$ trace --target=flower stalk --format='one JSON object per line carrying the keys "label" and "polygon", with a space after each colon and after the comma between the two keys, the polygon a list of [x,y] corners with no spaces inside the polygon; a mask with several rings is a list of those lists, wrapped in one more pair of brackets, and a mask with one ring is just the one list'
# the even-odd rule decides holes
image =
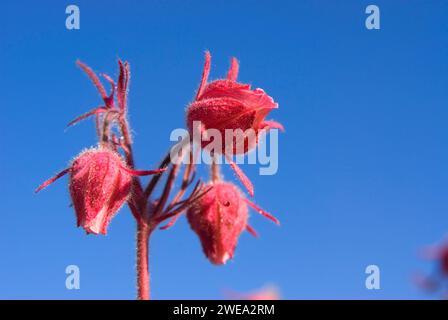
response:
{"label": "flower stalk", "polygon": [[140,222],[141,223],[137,223],[137,288],[138,292],[137,298],[140,300],[150,300],[150,287],[149,266],[148,262],[149,256],[149,239],[151,232],[150,227],[144,223]]}
{"label": "flower stalk", "polygon": [[[130,124],[128,118],[127,99],[130,77],[130,65],[119,60],[119,75],[117,81],[105,74],[100,74],[111,86],[109,94],[94,71],[82,62],[77,61],[78,66],[86,73],[100,94],[104,103],[70,121],[68,127],[93,116],[99,142],[97,146],[82,152],[71,162],[69,166],[37,188],[38,192],[65,175],[69,175],[69,189],[79,226],[91,234],[105,234],[112,219],[126,202],[136,222],[136,249],[137,299],[150,300],[149,244],[151,236],[156,229],[166,230],[173,226],[182,213],[186,213],[189,223],[200,238],[206,256],[213,264],[223,264],[232,257],[240,234],[244,229],[256,236],[255,230],[248,224],[248,206],[274,222],[278,220],[248,200],[236,186],[222,180],[217,162],[212,163],[211,180],[205,187],[196,176],[195,160],[197,154],[193,152],[192,141],[186,138],[177,145],[182,147],[178,159],[171,159],[171,152],[167,153],[156,170],[140,170],[136,168]],[[207,129],[217,128],[223,132],[227,127],[256,130],[256,137],[242,153],[246,153],[258,143],[258,136],[262,130],[283,128],[279,123],[263,120],[269,112],[279,106],[261,89],[252,90],[250,86],[236,82],[239,68],[237,60],[233,59],[226,79],[208,83],[211,57],[207,51],[202,78],[195,99],[187,109],[187,126],[190,130],[196,120],[202,121]],[[231,167],[253,197],[253,187],[250,181],[236,164],[228,159]],[[164,172],[166,178],[159,194],[155,194]],[[145,186],[140,177],[153,175]],[[182,181],[174,193],[175,181],[179,176]],[[236,148],[231,144],[231,150]],[[223,153],[224,149],[217,152]]]}
{"label": "flower stalk", "polygon": [[[146,300],[150,298],[150,281],[148,248],[151,234],[164,220],[171,219],[162,229],[167,229],[173,225],[181,213],[187,209],[199,198],[205,193],[198,179],[189,196],[185,197],[187,190],[192,186],[195,179],[195,171],[193,160],[184,166],[184,172],[181,187],[169,202],[175,179],[181,169],[181,163],[171,164],[170,152],[163,160],[157,170],[137,170],[135,166],[130,125],[127,116],[127,97],[130,74],[129,63],[119,61],[119,77],[116,85],[113,79],[106,75],[102,75],[111,85],[112,89],[109,96],[96,74],[86,65],[78,61],[77,63],[92,81],[102,97],[104,104],[76,118],[67,125],[71,126],[90,117],[95,116],[96,131],[99,139],[98,147],[82,152],[72,163],[69,167],[43,183],[36,191],[36,193],[66,174],[70,174],[70,191],[77,216],[78,226],[82,226],[87,233],[100,234],[106,234],[108,225],[121,206],[126,202],[137,223],[137,243],[136,247],[137,265],[137,299]],[[154,193],[162,175],[168,168],[169,173],[160,197],[155,197]],[[139,176],[153,175],[147,186],[143,187]],[[190,161],[193,153],[189,151]],[[114,132],[112,128],[117,128],[118,132]],[[181,158],[187,156],[186,152]]]}

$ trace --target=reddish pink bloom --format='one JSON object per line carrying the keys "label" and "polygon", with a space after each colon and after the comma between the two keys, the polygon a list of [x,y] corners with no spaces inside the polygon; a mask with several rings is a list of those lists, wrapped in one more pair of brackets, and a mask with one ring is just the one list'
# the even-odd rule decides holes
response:
{"label": "reddish pink bloom", "polygon": [[[225,137],[225,129],[240,129],[244,131],[251,129],[258,135],[262,129],[278,128],[283,129],[282,125],[273,121],[265,121],[265,117],[274,109],[278,108],[278,104],[261,89],[258,88],[253,90],[249,84],[237,83],[237,79],[239,67],[236,58],[232,58],[231,66],[226,79],[216,80],[207,84],[208,77],[210,70],[211,56],[207,51],[205,64],[202,79],[195,99],[189,106],[187,110],[187,123],[190,130],[193,131],[193,121],[200,121],[203,130],[212,128],[220,131],[222,136]],[[242,152],[245,153],[256,145],[257,140],[253,141],[247,141],[247,135],[245,140],[250,144],[245,144]],[[230,147],[234,153],[241,153],[241,150],[237,150],[236,145],[241,142],[233,141]],[[207,145],[208,141],[204,141],[203,146]],[[224,144],[222,153],[226,151]]]}
{"label": "reddish pink bloom", "polygon": [[[221,150],[215,150],[226,155],[230,161],[230,155],[245,153],[254,148],[258,142],[259,136],[263,129],[266,131],[270,129],[275,128],[283,130],[283,125],[274,121],[266,121],[265,117],[274,109],[278,108],[278,104],[261,89],[251,89],[250,85],[237,82],[239,66],[236,58],[232,58],[231,65],[226,79],[217,80],[207,83],[210,70],[211,58],[210,53],[206,51],[204,69],[200,85],[194,100],[187,109],[187,125],[192,135],[194,128],[194,122],[200,122],[200,130],[215,129],[220,131],[223,141]],[[234,163],[230,162],[232,167],[251,195],[253,195],[253,188],[251,183],[241,170]],[[225,129],[242,130],[243,135],[239,139],[235,138],[231,141],[225,141]],[[209,145],[209,141],[202,141],[202,147]]]}
{"label": "reddish pink bloom", "polygon": [[423,289],[427,291],[432,292],[441,291],[441,293],[444,298],[448,298],[448,242],[444,242],[444,243],[425,248],[422,252],[422,256],[424,259],[431,260],[436,262],[436,267],[430,275],[424,275],[419,273],[414,276],[415,283]]}
{"label": "reddish pink bloom", "polygon": [[448,245],[444,246],[446,247],[443,247],[439,254],[438,259],[439,259],[440,267],[441,272],[448,278]]}
{"label": "reddish pink bloom", "polygon": [[212,187],[206,194],[196,201],[196,202],[187,212],[187,217],[192,229],[196,232],[200,239],[204,253],[211,262],[218,265],[224,264],[233,257],[234,253],[239,237],[243,230],[246,230],[256,237],[257,235],[254,229],[247,224],[248,220],[248,204],[264,216],[279,224],[278,220],[268,213],[259,208],[254,204],[245,198],[235,185],[227,182],[219,181],[209,183],[208,187]]}
{"label": "reddish pink bloom", "polygon": [[437,245],[425,248],[422,253],[423,258],[430,260],[434,260],[438,262],[440,272],[443,276],[448,278],[448,242],[444,242],[443,244]]}
{"label": "reddish pink bloom", "polygon": [[264,290],[260,290],[260,291],[245,295],[243,295],[238,299],[249,300],[280,300],[280,295],[277,290],[273,289],[266,289]]}
{"label": "reddish pink bloom", "polygon": [[131,188],[132,176],[125,168],[125,164],[117,154],[107,149],[94,149],[81,153],[73,162],[71,167],[69,188],[77,217],[77,224],[85,229],[87,233],[101,234],[105,234],[108,225],[113,217],[125,202],[130,192]]}
{"label": "reddish pink bloom", "polygon": [[127,167],[119,154],[108,148],[102,147],[90,149],[83,152],[74,159],[70,167],[47,181],[36,190],[36,193],[67,173],[70,173],[70,179],[69,188],[73,204],[77,218],[77,225],[83,227],[87,233],[100,234],[106,234],[107,228],[111,220],[125,202],[131,192],[132,180],[133,175],[144,175],[158,173],[164,170],[146,171],[138,171],[132,170]]}
{"label": "reddish pink bloom", "polygon": [[226,297],[227,295],[230,299],[245,300],[280,300],[281,298],[280,293],[277,287],[270,286],[250,293],[240,293],[232,291],[230,291],[226,292]]}

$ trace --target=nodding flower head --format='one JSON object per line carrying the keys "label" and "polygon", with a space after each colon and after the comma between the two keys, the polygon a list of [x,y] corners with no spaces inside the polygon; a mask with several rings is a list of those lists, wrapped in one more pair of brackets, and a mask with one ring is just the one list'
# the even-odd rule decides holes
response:
{"label": "nodding flower head", "polygon": [[247,227],[248,213],[247,205],[243,202],[239,191],[234,185],[225,182],[213,183],[213,188],[193,205],[187,212],[187,218],[192,228],[198,235],[201,241],[204,252],[208,259],[214,264],[225,264],[227,260],[233,257],[234,251],[241,232]]}
{"label": "nodding flower head", "polygon": [[77,217],[77,225],[83,227],[87,233],[98,234],[106,234],[108,225],[113,217],[118,211],[127,199],[131,191],[132,179],[134,175],[147,175],[161,172],[164,170],[146,171],[138,171],[129,169],[125,164],[120,155],[116,152],[106,147],[97,147],[82,152],[73,160],[69,168],[65,169],[54,177],[43,183],[36,191],[36,193],[67,173],[69,173],[69,188],[72,201]]}
{"label": "nodding flower head", "polygon": [[252,227],[248,225],[248,204],[261,214],[265,216],[278,224],[278,220],[249,201],[245,198],[236,186],[228,182],[218,181],[210,182],[207,187],[212,187],[206,194],[196,201],[196,202],[187,212],[187,218],[191,227],[199,237],[205,254],[211,263],[218,265],[225,264],[229,259],[233,258],[234,253],[240,234],[245,230],[249,231],[252,235],[256,236],[256,232]]}
{"label": "nodding flower head", "polygon": [[[236,58],[232,58],[231,65],[226,78],[207,83],[208,77],[210,70],[211,57],[209,52],[206,52],[204,69],[201,82],[195,99],[189,106],[187,110],[187,124],[191,132],[193,129],[194,121],[200,122],[201,130],[214,129],[219,130],[222,136],[225,137],[225,129],[240,130],[244,133],[243,138],[239,141],[235,139],[223,145],[222,153],[229,150],[236,154],[245,153],[256,146],[259,134],[262,129],[268,130],[272,128],[283,129],[282,125],[273,121],[265,121],[265,117],[274,109],[278,108],[278,104],[268,95],[261,89],[251,89],[250,85],[237,82],[239,66]],[[202,145],[208,145],[207,140]]]}
{"label": "nodding flower head", "polygon": [[125,202],[131,190],[132,177],[121,158],[117,153],[105,148],[86,150],[78,156],[71,165],[69,189],[77,217],[77,224],[85,229],[87,233],[102,234],[106,234],[107,227],[113,217]]}
{"label": "nodding flower head", "polygon": [[[226,78],[207,83],[210,70],[211,60],[210,52],[206,52],[204,68],[200,85],[194,100],[188,107],[186,113],[187,125],[192,136],[195,130],[199,130],[207,137],[207,129],[213,129],[218,130],[222,139],[222,149],[214,151],[224,154],[229,161],[232,167],[251,195],[254,193],[252,184],[244,174],[231,160],[231,155],[243,154],[254,148],[257,144],[261,133],[270,129],[279,129],[283,130],[283,126],[278,122],[265,120],[266,116],[274,109],[278,108],[278,104],[261,89],[251,89],[250,85],[237,82],[239,66],[237,59],[232,57],[231,65]],[[206,147],[210,143],[206,137],[201,143],[202,147]],[[231,130],[232,135],[226,139],[226,130]]]}

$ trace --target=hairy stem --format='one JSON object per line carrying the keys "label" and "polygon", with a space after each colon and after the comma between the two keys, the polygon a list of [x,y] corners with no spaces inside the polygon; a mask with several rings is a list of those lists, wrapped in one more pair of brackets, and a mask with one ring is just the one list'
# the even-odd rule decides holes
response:
{"label": "hairy stem", "polygon": [[150,277],[148,263],[148,252],[149,239],[151,232],[151,228],[147,224],[143,222],[139,222],[137,225],[137,277],[138,299],[141,300],[150,300]]}

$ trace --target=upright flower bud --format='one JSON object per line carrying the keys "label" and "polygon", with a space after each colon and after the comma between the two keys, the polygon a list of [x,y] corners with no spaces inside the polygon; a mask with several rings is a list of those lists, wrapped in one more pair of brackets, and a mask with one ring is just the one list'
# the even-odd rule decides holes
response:
{"label": "upright flower bud", "polygon": [[[210,71],[211,59],[210,53],[206,51],[205,62],[202,77],[195,99],[188,107],[186,111],[186,120],[191,136],[195,136],[195,131],[200,130],[206,137],[201,142],[202,147],[206,147],[210,143],[205,130],[212,129],[218,130],[221,136],[221,150],[214,151],[225,155],[229,163],[251,196],[255,195],[252,184],[242,171],[231,159],[233,155],[246,153],[258,144],[259,136],[262,132],[275,128],[283,130],[283,125],[274,121],[265,121],[266,116],[274,109],[278,108],[278,104],[261,89],[251,89],[250,85],[237,82],[239,66],[237,59],[233,58],[226,78],[207,83]],[[229,130],[227,135],[225,130]]]}
{"label": "upright flower bud", "polygon": [[196,202],[187,212],[187,218],[192,229],[199,236],[203,250],[208,259],[214,264],[218,265],[225,264],[229,259],[233,258],[234,253],[240,234],[245,230],[249,231],[252,235],[256,236],[256,232],[248,224],[248,204],[261,214],[270,219],[278,224],[278,220],[249,201],[245,198],[236,186],[228,182],[217,180],[208,184],[205,188],[212,187],[206,194],[196,201]]}
{"label": "upright flower bud", "polygon": [[[211,129],[215,129],[219,130],[224,140],[226,129],[235,130],[239,130],[243,132],[242,138],[231,141],[224,141],[222,153],[230,150],[235,154],[245,153],[249,150],[255,147],[258,141],[258,136],[262,129],[278,128],[283,129],[282,125],[273,121],[265,121],[265,117],[274,109],[278,108],[278,104],[268,95],[261,89],[251,89],[250,84],[244,84],[236,82],[239,67],[236,58],[232,59],[231,66],[226,79],[216,80],[207,84],[208,77],[210,70],[210,64],[211,56],[207,51],[205,64],[201,83],[195,99],[187,109],[187,124],[191,133],[194,128],[194,122],[200,122],[202,130]],[[204,141],[202,146],[206,146],[208,142]]]}

